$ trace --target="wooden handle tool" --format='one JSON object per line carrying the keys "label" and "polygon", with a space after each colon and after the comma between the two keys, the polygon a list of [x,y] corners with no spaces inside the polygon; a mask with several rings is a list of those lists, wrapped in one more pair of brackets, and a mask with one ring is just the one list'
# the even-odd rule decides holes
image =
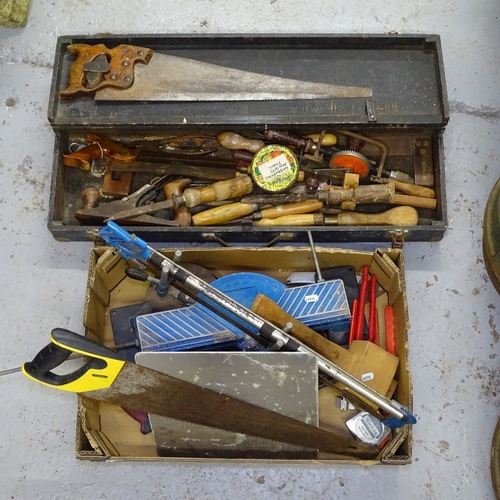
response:
{"label": "wooden handle tool", "polygon": [[412,207],[400,206],[378,214],[369,214],[353,212],[341,212],[336,215],[325,216],[322,214],[287,215],[273,219],[263,219],[255,222],[254,225],[259,226],[314,226],[318,225],[345,226],[410,226],[418,224],[418,212]]}
{"label": "wooden handle tool", "polygon": [[233,132],[223,132],[218,136],[218,140],[221,145],[227,149],[232,150],[246,150],[255,153],[264,147],[265,143],[263,141],[254,139],[249,139],[242,136]]}
{"label": "wooden handle tool", "polygon": [[267,219],[272,219],[283,216],[310,213],[319,210],[323,207],[323,203],[317,200],[308,200],[300,202],[284,204],[263,210],[254,214],[254,220]]}
{"label": "wooden handle tool", "polygon": [[396,191],[404,194],[426,198],[435,198],[435,193],[434,189],[406,182],[399,181],[394,179],[384,178],[380,178],[372,176],[370,181],[382,184],[394,184]]}
{"label": "wooden handle tool", "polygon": [[220,181],[200,189],[198,188],[187,188],[182,196],[185,206],[191,207],[208,202],[221,201],[238,197],[249,194],[253,191],[253,183],[252,178],[246,175],[242,175],[228,180]]}
{"label": "wooden handle tool", "polygon": [[108,221],[126,219],[154,212],[161,209],[172,208],[177,208],[184,205],[190,208],[201,204],[218,201],[223,201],[232,198],[236,198],[244,195],[249,194],[253,191],[253,184],[252,180],[249,176],[243,175],[232,179],[220,181],[203,188],[187,188],[182,195],[174,195],[169,199],[147,205],[131,208],[114,214],[106,220]]}
{"label": "wooden handle tool", "polygon": [[192,216],[192,224],[195,226],[207,226],[220,224],[234,220],[252,213],[259,207],[255,204],[251,204],[238,202],[218,207],[201,212]]}
{"label": "wooden handle tool", "polygon": [[[191,182],[191,179],[183,178],[166,184],[163,188],[163,190],[167,198],[170,198],[175,195],[180,195],[184,190]],[[181,206],[179,207],[173,208],[174,216],[174,220],[179,223],[180,227],[187,227],[191,225],[192,217],[189,208],[186,206]]]}
{"label": "wooden handle tool", "polygon": [[362,185],[352,189],[332,189],[318,193],[318,199],[329,204],[335,205],[351,201],[357,204],[362,203],[393,203],[395,193],[395,189],[394,185],[388,184],[382,184],[378,185]]}

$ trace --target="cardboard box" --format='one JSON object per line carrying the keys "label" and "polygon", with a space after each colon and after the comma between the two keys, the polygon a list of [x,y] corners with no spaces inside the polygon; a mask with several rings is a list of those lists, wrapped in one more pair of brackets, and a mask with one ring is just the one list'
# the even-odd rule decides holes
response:
{"label": "cardboard box", "polygon": [[[90,400],[83,396],[79,398],[76,449],[78,458],[97,460],[206,460],[199,458],[157,458],[154,437],[150,434],[144,435],[139,432],[139,424],[131,418],[120,408]],[[397,382],[395,399],[412,411],[411,377],[408,362],[408,319],[404,273],[404,262],[403,251],[396,249],[379,249],[374,252],[366,252],[317,247],[319,264],[324,268],[333,266],[352,265],[359,274],[363,265],[368,265],[371,273],[375,273],[387,296],[387,303],[394,307],[396,324],[398,367],[395,378]],[[114,342],[110,318],[110,309],[143,301],[147,290],[147,284],[126,278],[124,273],[129,264],[108,247],[96,247],[91,252],[84,318],[85,334],[92,340],[109,345]],[[248,271],[266,274],[282,281],[293,271],[314,271],[310,249],[303,247],[281,247],[277,248],[214,248],[183,249],[182,263],[196,263],[206,268],[218,277],[234,272]],[[369,461],[352,460],[321,454],[314,461],[330,463],[342,462],[372,464],[405,464],[411,462],[412,434],[411,425],[393,431],[391,440]],[[354,412],[341,412],[335,405],[336,394],[328,387],[326,391],[320,388],[320,427],[349,435],[344,422],[352,416]],[[165,255],[172,257],[174,251],[164,251]],[[299,458],[288,462],[301,462]]]}

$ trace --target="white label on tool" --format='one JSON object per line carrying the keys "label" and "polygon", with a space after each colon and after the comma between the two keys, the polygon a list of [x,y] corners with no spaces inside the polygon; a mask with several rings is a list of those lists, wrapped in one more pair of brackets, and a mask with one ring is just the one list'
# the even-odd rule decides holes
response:
{"label": "white label on tool", "polygon": [[271,180],[280,175],[287,172],[291,167],[285,155],[286,154],[281,153],[280,155],[259,165],[259,170],[263,177],[265,181]]}
{"label": "white label on tool", "polygon": [[319,300],[319,296],[316,294],[311,294],[313,295],[308,295],[304,297],[305,302],[308,303],[315,302]]}
{"label": "white label on tool", "polygon": [[369,381],[374,379],[374,374],[371,372],[370,372],[362,375],[361,380],[364,382]]}

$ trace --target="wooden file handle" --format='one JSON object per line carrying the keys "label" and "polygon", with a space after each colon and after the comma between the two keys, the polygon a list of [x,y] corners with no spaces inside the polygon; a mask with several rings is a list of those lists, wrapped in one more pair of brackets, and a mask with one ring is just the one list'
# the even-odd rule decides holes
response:
{"label": "wooden file handle", "polygon": [[200,189],[194,188],[189,188],[185,190],[183,196],[186,206],[193,207],[203,203],[207,203],[217,201],[221,201],[249,194],[253,191],[253,183],[251,178],[247,175],[243,175],[232,179],[220,181]]}

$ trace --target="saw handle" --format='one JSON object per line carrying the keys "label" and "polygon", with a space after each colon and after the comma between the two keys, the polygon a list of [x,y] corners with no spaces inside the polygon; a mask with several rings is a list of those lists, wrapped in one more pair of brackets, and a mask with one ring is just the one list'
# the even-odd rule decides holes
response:
{"label": "saw handle", "polygon": [[[83,44],[69,44],[66,50],[71,54],[75,54],[76,58],[69,70],[67,87],[59,92],[61,98],[68,98],[80,95],[92,95],[100,89],[108,87],[123,89],[129,88],[133,84],[134,78],[134,63],[148,64],[154,54],[153,50],[147,48],[123,44],[111,49],[102,44],[93,45]],[[90,71],[88,65],[100,55],[105,55],[108,62],[102,73],[102,81],[96,85],[88,85],[87,73]]]}
{"label": "saw handle", "polygon": [[[115,352],[71,331],[59,327],[51,331],[51,342],[40,351],[31,362],[25,363],[22,368],[23,373],[28,377],[45,385],[72,392],[83,392],[105,388],[110,386],[119,372],[125,361],[123,357]],[[66,361],[73,352],[85,355],[90,358],[83,366],[72,372],[63,375],[57,374],[51,371]]]}

